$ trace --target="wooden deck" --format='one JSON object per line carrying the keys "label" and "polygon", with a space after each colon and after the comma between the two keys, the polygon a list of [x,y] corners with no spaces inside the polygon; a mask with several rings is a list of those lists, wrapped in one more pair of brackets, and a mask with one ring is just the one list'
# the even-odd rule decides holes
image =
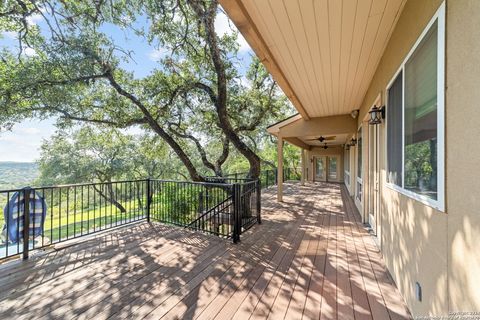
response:
{"label": "wooden deck", "polygon": [[263,193],[263,224],[255,226],[243,235],[240,244],[159,224],[150,225],[145,222],[97,235],[80,243],[64,244],[51,252],[35,257],[28,261],[13,261],[0,266],[0,319],[8,319],[91,319],[123,318],[128,319],[262,319],[404,319],[410,317],[403,300],[387,274],[380,255],[371,238],[360,223],[358,214],[351,200],[339,184],[320,184],[312,185],[286,184],[284,203],[276,203],[273,188]]}

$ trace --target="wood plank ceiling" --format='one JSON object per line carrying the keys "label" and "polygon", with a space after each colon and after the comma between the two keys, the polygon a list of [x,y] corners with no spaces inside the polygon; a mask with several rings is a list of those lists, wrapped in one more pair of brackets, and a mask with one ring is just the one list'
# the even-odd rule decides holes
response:
{"label": "wood plank ceiling", "polygon": [[307,118],[346,114],[359,108],[385,48],[406,0],[222,0],[222,5],[260,58],[267,60],[265,64],[302,115]]}

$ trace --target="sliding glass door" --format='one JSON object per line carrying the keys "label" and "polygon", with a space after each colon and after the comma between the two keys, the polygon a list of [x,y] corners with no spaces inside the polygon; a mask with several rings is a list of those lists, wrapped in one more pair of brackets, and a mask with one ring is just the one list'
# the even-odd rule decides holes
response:
{"label": "sliding glass door", "polygon": [[315,157],[315,181],[326,181],[326,158],[325,156]]}
{"label": "sliding glass door", "polygon": [[315,181],[319,181],[338,182],[339,180],[339,163],[338,156],[319,156],[315,158]]}

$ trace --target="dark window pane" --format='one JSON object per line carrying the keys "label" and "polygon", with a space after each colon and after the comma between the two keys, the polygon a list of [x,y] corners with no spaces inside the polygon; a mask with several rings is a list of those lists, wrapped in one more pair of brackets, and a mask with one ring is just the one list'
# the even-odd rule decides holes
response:
{"label": "dark window pane", "polygon": [[402,82],[402,73],[400,73],[394,81],[390,88],[388,90],[388,103],[386,112],[387,114],[387,182],[401,186],[402,186],[402,101],[403,97]]}

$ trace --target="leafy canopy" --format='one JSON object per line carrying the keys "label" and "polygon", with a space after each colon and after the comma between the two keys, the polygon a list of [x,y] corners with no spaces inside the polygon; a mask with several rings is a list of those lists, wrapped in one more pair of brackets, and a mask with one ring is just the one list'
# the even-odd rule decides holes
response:
{"label": "leafy canopy", "polygon": [[[257,152],[269,143],[264,132],[266,124],[288,114],[292,110],[286,99],[258,59],[254,58],[246,73],[242,74],[238,54],[237,31],[220,34],[215,29],[215,19],[222,14],[215,0],[126,1],[122,0],[100,1],[93,0],[67,1],[7,1],[0,12],[0,31],[15,33],[18,41],[16,48],[3,48],[0,55],[0,101],[0,128],[7,128],[23,119],[56,117],[60,128],[71,127],[79,122],[117,128],[140,127],[165,142],[175,154],[193,180],[202,180],[205,174],[223,175],[222,167],[230,156],[241,157],[247,161],[251,176],[258,176],[261,160]],[[152,46],[166,53],[147,76],[138,77],[131,69],[135,53],[118,42],[107,32],[109,28],[128,31]],[[32,25],[31,20],[34,15],[42,21]]]}

